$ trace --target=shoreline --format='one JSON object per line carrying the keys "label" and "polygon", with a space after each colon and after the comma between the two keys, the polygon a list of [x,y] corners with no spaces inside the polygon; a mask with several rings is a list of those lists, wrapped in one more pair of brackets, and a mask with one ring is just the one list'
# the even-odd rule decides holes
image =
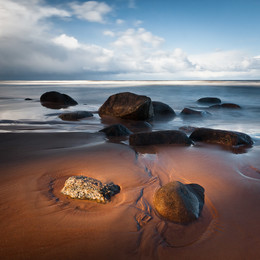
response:
{"label": "shoreline", "polygon": [[[1,259],[26,259],[30,258],[47,259],[51,258],[82,259],[103,259],[101,257],[121,259],[171,259],[175,257],[182,259],[190,258],[197,259],[256,259],[260,257],[258,227],[259,227],[260,208],[256,207],[260,197],[260,179],[259,175],[260,163],[256,160],[260,154],[258,147],[243,154],[235,154],[211,145],[186,147],[166,146],[153,146],[144,153],[136,154],[132,148],[126,145],[106,142],[103,134],[77,133],[0,133],[1,146],[0,151],[2,155],[0,180],[1,212],[1,245],[0,253]],[[197,183],[205,187],[205,203],[200,219],[188,225],[174,224],[159,217],[153,206],[153,194],[160,186],[176,179],[185,183]],[[94,202],[73,200],[61,194],[60,190],[66,178],[72,175],[83,175],[95,178],[105,183],[111,181],[121,186],[121,192],[114,197],[110,203],[103,205]]]}

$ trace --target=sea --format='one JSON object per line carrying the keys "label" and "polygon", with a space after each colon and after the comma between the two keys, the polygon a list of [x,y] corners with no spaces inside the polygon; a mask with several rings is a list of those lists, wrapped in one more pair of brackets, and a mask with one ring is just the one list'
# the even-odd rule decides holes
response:
{"label": "sea", "polygon": [[[88,132],[93,133],[98,131],[105,127],[97,112],[99,108],[107,99],[111,95],[122,92],[130,92],[148,96],[154,101],[160,101],[165,103],[172,107],[177,115],[173,120],[165,121],[149,122],[152,126],[153,131],[160,130],[176,130],[183,126],[204,127],[243,132],[249,134],[253,139],[255,143],[259,145],[260,141],[260,81],[0,81],[0,132],[11,132],[15,133],[20,132]],[[77,101],[78,105],[64,109],[56,110],[43,107],[40,102],[40,96],[47,91],[56,91],[67,94]],[[234,103],[239,105],[242,109],[209,109],[209,105],[203,105],[197,102],[198,99],[203,97],[217,97],[221,99],[222,103]],[[72,111],[90,111],[94,113],[93,117],[80,120],[81,121],[63,121],[57,116],[63,112],[70,112]],[[181,117],[180,112],[186,107],[201,111],[206,111],[210,113],[200,118]]]}

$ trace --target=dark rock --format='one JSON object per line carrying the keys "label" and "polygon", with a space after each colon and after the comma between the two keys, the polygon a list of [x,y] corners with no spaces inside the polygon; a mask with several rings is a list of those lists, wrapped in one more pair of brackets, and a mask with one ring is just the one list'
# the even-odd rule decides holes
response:
{"label": "dark rock", "polygon": [[77,121],[77,120],[89,117],[93,117],[93,114],[91,112],[85,111],[74,111],[76,112],[63,113],[59,115],[59,118],[66,121]]}
{"label": "dark rock", "polygon": [[152,103],[150,98],[145,96],[138,95],[128,92],[123,92],[110,96],[102,106],[100,107],[99,112],[100,117],[109,116],[118,117],[123,119],[142,120],[146,120],[152,118],[154,115]]}
{"label": "dark rock", "polygon": [[164,218],[171,221],[185,224],[193,221],[199,218],[201,212],[203,208],[204,202],[204,188],[197,184],[183,184],[177,181],[173,181],[163,186],[158,190],[156,192],[154,198],[154,204],[155,208],[160,215]]}
{"label": "dark rock", "polygon": [[194,116],[201,117],[205,116],[210,115],[210,113],[205,111],[199,111],[192,109],[188,108],[184,108],[181,112],[180,115],[183,116]]}
{"label": "dark rock", "polygon": [[176,115],[176,114],[172,108],[168,105],[164,103],[157,101],[152,101],[152,103],[154,111],[154,120],[169,120],[175,117]]}
{"label": "dark rock", "polygon": [[40,98],[40,101],[42,105],[48,108],[54,109],[67,108],[67,107],[77,105],[78,103],[73,99],[69,96],[65,94],[61,94],[61,93],[54,91],[50,91],[52,92],[47,92],[43,94]]}
{"label": "dark rock", "polygon": [[196,131],[197,127],[189,126],[181,126],[183,127],[179,127],[179,130],[184,132],[187,133],[192,133],[195,129]]}
{"label": "dark rock", "polygon": [[221,103],[221,100],[219,98],[213,97],[204,97],[197,100],[197,102],[201,103],[205,103],[210,104],[208,103],[213,104],[217,104]]}
{"label": "dark rock", "polygon": [[115,124],[113,125],[112,125],[101,130],[98,132],[103,132],[105,133],[107,137],[112,136],[127,136],[133,133],[127,128],[124,125],[120,124]]}
{"label": "dark rock", "polygon": [[213,129],[205,128],[198,128],[190,135],[190,139],[194,140],[194,141],[210,143],[216,144],[220,144],[230,146],[244,145],[251,146],[253,143],[251,137],[244,133],[231,131]]}
{"label": "dark rock", "polygon": [[208,108],[213,109],[218,109],[222,108],[233,109],[240,109],[242,108],[238,105],[233,103],[222,103],[224,104],[219,104],[213,105]]}
{"label": "dark rock", "polygon": [[109,201],[110,201],[111,197],[116,194],[120,192],[120,187],[112,182],[104,185],[99,181],[95,179],[89,177],[83,176],[72,176],[67,179],[63,188],[61,191],[64,195],[67,195],[75,199],[83,199],[92,200],[101,203],[105,203]]}
{"label": "dark rock", "polygon": [[152,132],[138,133],[130,135],[129,142],[130,145],[135,146],[155,145],[162,144],[173,144],[186,145],[190,145],[193,143],[192,142],[187,136],[184,132],[179,131],[175,130],[169,130],[167,131],[160,131]]}
{"label": "dark rock", "polygon": [[26,101],[30,101],[34,99],[28,98],[23,99]]}

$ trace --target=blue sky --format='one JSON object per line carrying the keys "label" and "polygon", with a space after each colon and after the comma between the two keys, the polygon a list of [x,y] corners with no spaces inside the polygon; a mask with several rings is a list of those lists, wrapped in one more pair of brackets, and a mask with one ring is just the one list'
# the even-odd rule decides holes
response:
{"label": "blue sky", "polygon": [[120,79],[143,80],[198,79],[260,79],[260,0],[166,0],[124,0],[90,1],[34,0],[0,0],[0,79],[100,79],[105,80]]}

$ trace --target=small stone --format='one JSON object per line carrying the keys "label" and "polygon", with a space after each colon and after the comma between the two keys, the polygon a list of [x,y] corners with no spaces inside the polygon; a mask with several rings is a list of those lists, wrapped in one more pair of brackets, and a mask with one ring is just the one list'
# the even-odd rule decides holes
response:
{"label": "small stone", "polygon": [[72,176],[67,179],[63,188],[61,191],[64,195],[67,195],[75,199],[82,199],[91,200],[95,201],[99,203],[104,203],[109,202],[112,196],[120,192],[120,186],[116,185],[112,182],[104,185],[100,181],[90,177],[84,176],[80,175],[82,176]]}
{"label": "small stone", "polygon": [[103,132],[105,133],[107,137],[113,136],[114,137],[127,136],[133,133],[127,128],[124,125],[120,124],[115,124],[113,125],[112,125],[101,130],[98,132]]}
{"label": "small stone", "polygon": [[76,112],[63,113],[59,115],[59,118],[65,121],[77,121],[77,120],[89,117],[93,117],[93,114],[91,112],[85,111],[74,111]]}

